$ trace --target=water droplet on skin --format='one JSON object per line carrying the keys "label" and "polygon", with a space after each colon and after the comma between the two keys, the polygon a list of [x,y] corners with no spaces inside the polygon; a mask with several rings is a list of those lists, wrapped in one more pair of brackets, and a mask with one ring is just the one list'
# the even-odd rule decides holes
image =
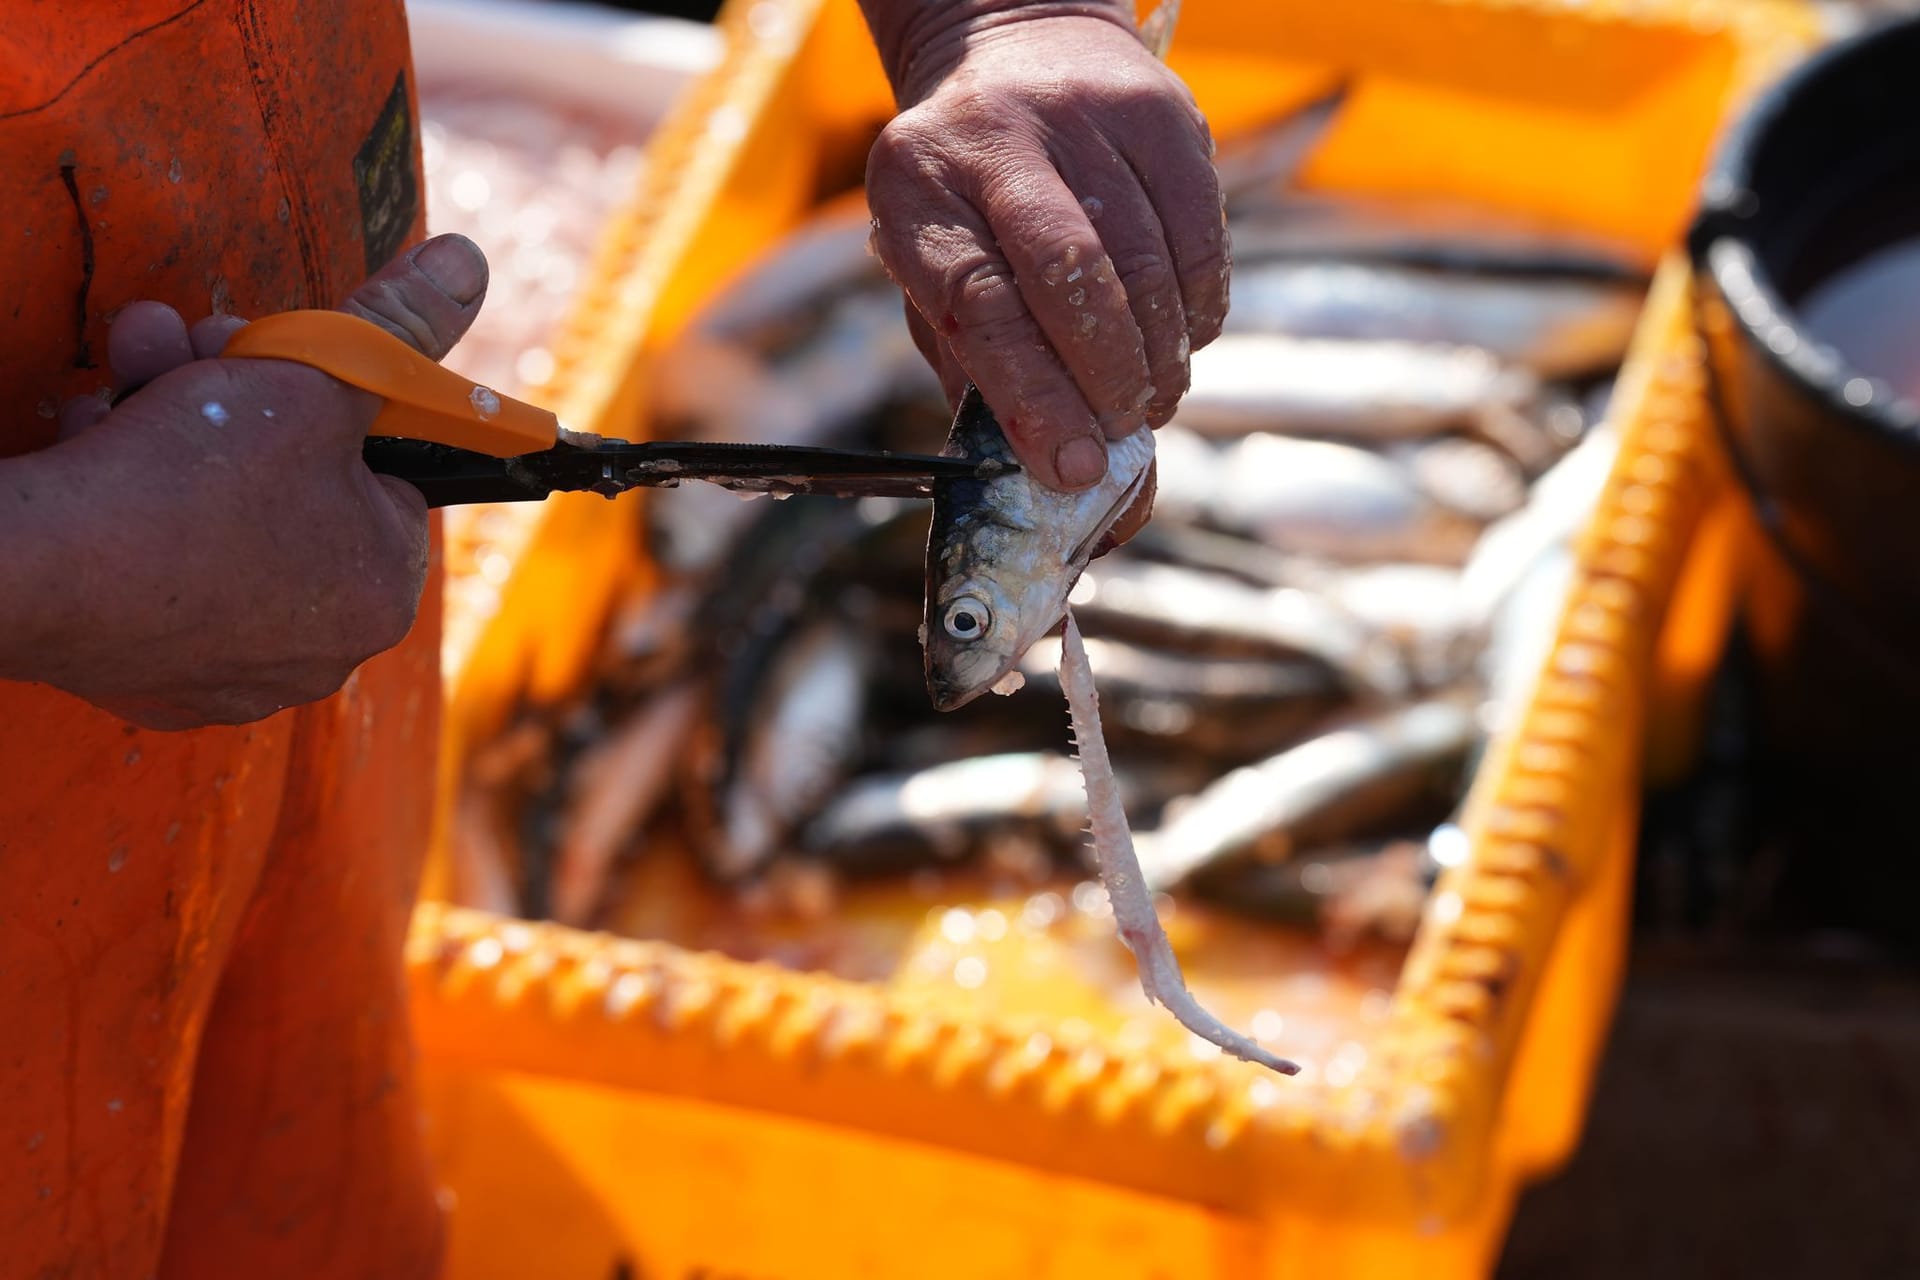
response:
{"label": "water droplet on skin", "polygon": [[481,419],[490,419],[498,415],[501,407],[499,397],[491,390],[483,386],[476,386],[470,394],[470,402],[476,413]]}
{"label": "water droplet on skin", "polygon": [[1097,318],[1090,313],[1082,313],[1079,317],[1079,329],[1082,337],[1090,337],[1097,331],[1098,325]]}
{"label": "water droplet on skin", "polygon": [[270,408],[262,408],[262,416],[270,420],[275,418],[276,414],[274,410]]}
{"label": "water droplet on skin", "polygon": [[107,867],[110,873],[116,873],[124,867],[128,858],[128,849],[125,845],[114,849],[109,855],[107,862]]}
{"label": "water droplet on skin", "polygon": [[1183,333],[1179,339],[1176,348],[1177,358],[1183,361],[1187,361],[1191,353],[1190,338]]}
{"label": "water droplet on skin", "polygon": [[1079,306],[1084,304],[1086,297],[1086,289],[1075,287],[1066,296],[1069,305]]}
{"label": "water droplet on skin", "polygon": [[169,183],[178,184],[183,180],[183,169],[179,158],[174,158],[171,163],[168,172]]}
{"label": "water droplet on skin", "polygon": [[1081,269],[1077,268],[1065,277],[1066,282],[1071,283],[1080,279],[1084,273]]}
{"label": "water droplet on skin", "polygon": [[1081,199],[1081,204],[1089,219],[1096,219],[1101,216],[1104,208],[1103,203],[1098,197],[1090,196]]}
{"label": "water droplet on skin", "polygon": [[213,426],[225,426],[230,419],[230,415],[223,405],[216,401],[209,401],[202,405],[200,411],[202,417]]}
{"label": "water droplet on skin", "polygon": [[108,1112],[117,1114],[122,1111],[124,1104],[120,1098],[109,1099],[107,1106]]}

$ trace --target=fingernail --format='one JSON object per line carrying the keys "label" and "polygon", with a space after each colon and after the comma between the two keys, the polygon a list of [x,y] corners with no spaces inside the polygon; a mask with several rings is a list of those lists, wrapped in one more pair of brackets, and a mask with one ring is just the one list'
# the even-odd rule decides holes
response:
{"label": "fingernail", "polygon": [[450,299],[463,306],[469,304],[485,290],[488,278],[486,261],[478,246],[464,236],[449,233],[428,242],[415,251],[412,264]]}
{"label": "fingernail", "polygon": [[1069,439],[1058,446],[1054,458],[1055,468],[1063,484],[1078,488],[1093,484],[1105,474],[1108,466],[1105,449],[1096,436],[1089,434]]}

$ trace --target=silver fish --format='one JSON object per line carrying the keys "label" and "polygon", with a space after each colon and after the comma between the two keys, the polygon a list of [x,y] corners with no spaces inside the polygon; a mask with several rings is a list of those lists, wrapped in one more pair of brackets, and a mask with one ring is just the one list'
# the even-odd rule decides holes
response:
{"label": "silver fish", "polygon": [[1480,534],[1479,524],[1426,498],[1403,468],[1371,451],[1328,441],[1300,439],[1264,432],[1247,435],[1223,447],[1200,443],[1170,426],[1164,429],[1154,508],[1170,517],[1255,537],[1278,550],[1350,561],[1385,559],[1460,563]]}
{"label": "silver fish", "polygon": [[[798,846],[843,870],[917,865],[932,859],[953,860],[973,852],[988,836],[1017,827],[1029,830],[1047,844],[1071,849],[1089,817],[1078,764],[1058,752],[1023,752],[978,756],[915,771],[873,774],[855,779],[804,826]],[[1122,773],[1117,780],[1128,812],[1159,807],[1187,780],[1145,773]]]}
{"label": "silver fish", "polygon": [[[1154,457],[1154,433],[1144,427],[1125,439],[1108,443],[1109,471],[1104,481],[1078,494],[1048,490],[1022,470],[987,479],[955,482],[935,492],[927,550],[925,606],[922,633],[926,686],[935,708],[952,711],[994,687],[1008,688],[1007,679],[1028,649],[1061,621],[1068,596],[1103,536],[1143,491]],[[957,456],[1015,461],[1002,430],[976,389],[969,387],[954,421],[946,452]]]}
{"label": "silver fish", "polygon": [[[1084,643],[1102,692],[1106,723],[1135,739],[1158,745],[1176,745],[1185,752],[1239,759],[1266,753],[1296,739],[1346,699],[1342,680],[1325,665],[1310,659],[1211,658],[1148,648],[1108,638],[1090,638]],[[1056,684],[1062,642],[1049,635],[1031,649],[1019,667],[1030,689],[1048,689]]]}
{"label": "silver fish", "polygon": [[1566,278],[1540,280],[1396,269],[1336,261],[1294,262],[1267,262],[1234,273],[1233,306],[1225,321],[1228,332],[1285,333],[1299,336],[1440,343],[1482,348],[1503,364],[1523,366],[1547,377],[1574,376],[1617,365],[1624,355],[1638,319],[1644,293],[1636,287]]}
{"label": "silver fish", "polygon": [[1276,258],[1336,259],[1477,273],[1570,277],[1645,283],[1656,263],[1640,245],[1483,207],[1438,199],[1311,193],[1272,184],[1229,203],[1235,262],[1243,267]]}
{"label": "silver fish", "polygon": [[1528,481],[1522,465],[1505,451],[1481,441],[1457,436],[1447,436],[1400,445],[1388,450],[1386,456],[1404,467],[1422,493],[1441,505],[1477,521],[1488,524],[1521,508],[1528,499]]}
{"label": "silver fish", "polygon": [[1249,854],[1271,861],[1283,860],[1304,844],[1355,834],[1355,829],[1390,815],[1432,786],[1436,773],[1445,773],[1463,761],[1481,732],[1474,699],[1449,695],[1378,713],[1229,774],[1189,800],[1171,805],[1160,829],[1140,835],[1140,854],[1150,888],[1171,889],[1195,874]]}
{"label": "silver fish", "polygon": [[721,801],[720,828],[710,850],[710,866],[723,877],[744,876],[762,867],[795,824],[824,802],[857,758],[865,706],[867,643],[864,631],[832,618],[811,623],[784,645],[769,672],[760,698],[764,714],[752,725]]}
{"label": "silver fish", "polygon": [[1586,524],[1605,487],[1618,451],[1618,433],[1605,425],[1590,432],[1583,441],[1535,483],[1526,506],[1488,527],[1462,570],[1462,590],[1467,612],[1481,625],[1487,625],[1500,605],[1551,547],[1569,545]]}
{"label": "silver fish", "polygon": [[1524,414],[1537,411],[1545,396],[1538,378],[1529,371],[1503,366],[1483,350],[1427,343],[1291,337],[1276,333],[1240,332],[1225,335],[1191,355],[1191,386],[1175,412],[1174,423],[1206,436],[1233,436],[1268,431],[1377,443],[1468,427],[1493,413]]}
{"label": "silver fish", "polygon": [[[837,305],[802,348],[775,366],[735,346],[702,346],[692,337],[658,363],[654,413],[662,428],[687,439],[804,445],[851,444],[853,430],[882,405],[900,400],[939,399],[938,383],[906,331],[897,297],[869,290]],[[757,508],[752,500],[716,486],[696,484],[648,497],[647,514],[651,554],[669,569],[688,574],[711,570],[750,524]]]}
{"label": "silver fish", "polygon": [[1577,568],[1577,560],[1570,546],[1562,542],[1545,550],[1494,610],[1480,664],[1496,732],[1518,720],[1552,649]]}
{"label": "silver fish", "polygon": [[735,341],[757,349],[766,349],[797,324],[816,323],[822,303],[859,287],[888,284],[882,264],[869,252],[870,216],[863,202],[854,202],[820,213],[785,236],[750,263],[703,308],[691,324],[695,332]]}
{"label": "silver fish", "polygon": [[1195,897],[1245,915],[1303,927],[1343,924],[1349,933],[1373,932],[1392,942],[1409,942],[1438,868],[1422,843],[1402,838],[1323,848],[1286,863],[1243,863],[1196,880],[1192,887]]}
{"label": "silver fish", "polygon": [[1297,588],[1259,588],[1216,573],[1142,562],[1121,552],[1109,555],[1087,569],[1071,593],[1071,603],[1087,624],[1113,636],[1203,652],[1315,659],[1341,675],[1355,691],[1391,698],[1406,690],[1409,678],[1398,651],[1325,599]]}

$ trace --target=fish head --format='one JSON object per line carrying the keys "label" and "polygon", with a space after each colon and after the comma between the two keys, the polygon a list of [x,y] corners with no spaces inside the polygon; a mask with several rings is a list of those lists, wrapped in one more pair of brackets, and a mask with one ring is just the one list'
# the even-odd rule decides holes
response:
{"label": "fish head", "polygon": [[1008,677],[1036,636],[1028,636],[1029,616],[1046,618],[1043,601],[1036,601],[1034,610],[1025,609],[1024,595],[986,572],[977,572],[950,580],[929,597],[923,627],[926,686],[935,708],[941,711],[957,709]]}
{"label": "fish head", "polygon": [[[941,712],[956,709],[996,686],[1009,693],[1015,682],[1008,681],[1028,649],[1061,623],[1072,588],[1104,536],[1145,489],[1154,455],[1153,432],[1144,426],[1122,441],[1109,442],[1109,475],[1090,489],[1070,493],[1047,490],[1021,469],[947,482],[935,488],[927,547],[925,611],[922,625],[926,683],[931,701]],[[949,455],[987,460],[1016,461],[1002,431],[975,388],[969,388],[957,413],[946,451]]]}

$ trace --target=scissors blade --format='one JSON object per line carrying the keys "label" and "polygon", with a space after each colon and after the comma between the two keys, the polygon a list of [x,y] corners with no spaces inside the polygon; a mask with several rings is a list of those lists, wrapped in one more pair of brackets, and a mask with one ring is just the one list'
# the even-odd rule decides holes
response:
{"label": "scissors blade", "polygon": [[370,439],[363,453],[371,470],[405,480],[423,492],[432,507],[475,503],[541,500],[555,492],[597,492],[610,497],[634,487],[673,487],[692,479],[744,492],[852,497],[930,497],[938,483],[990,477],[1013,469],[1004,462],[931,455],[794,446],[693,442],[628,442],[581,435],[543,451],[503,459],[423,441],[395,438]]}
{"label": "scissors blade", "polygon": [[693,479],[740,491],[848,497],[931,497],[938,482],[978,478],[1010,470],[1005,463],[932,455],[820,447],[696,442],[650,442],[638,445],[613,443],[584,451],[610,463],[628,485],[663,485]]}

